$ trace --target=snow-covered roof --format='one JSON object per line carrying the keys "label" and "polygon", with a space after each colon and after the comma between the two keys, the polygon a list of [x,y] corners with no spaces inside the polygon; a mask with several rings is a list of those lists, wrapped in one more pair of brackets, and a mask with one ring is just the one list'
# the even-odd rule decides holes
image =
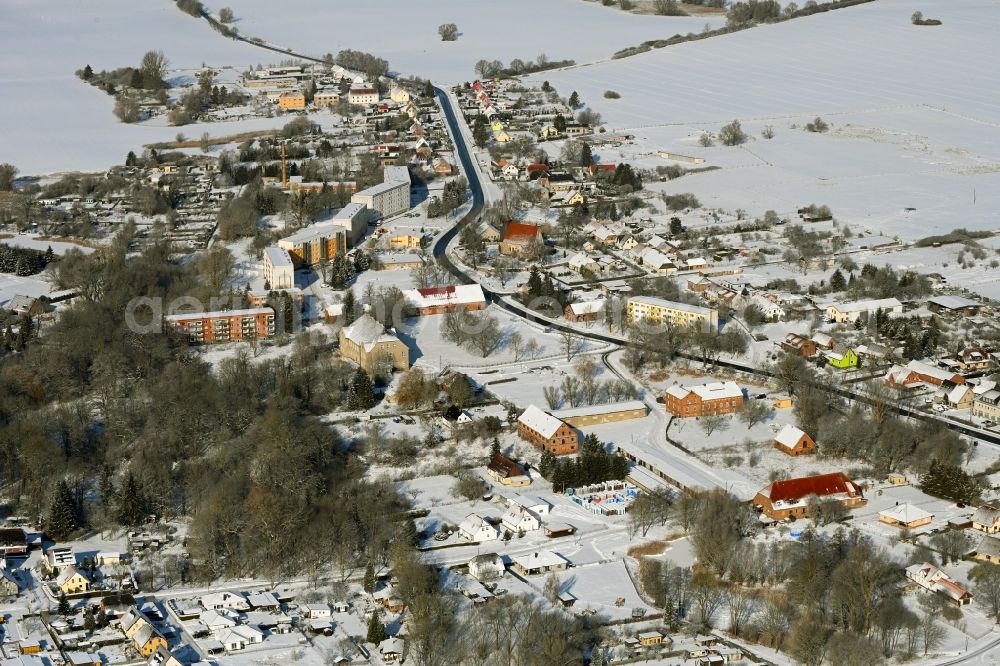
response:
{"label": "snow-covered roof", "polygon": [[460,531],[469,534],[475,534],[484,525],[490,525],[484,518],[475,513],[471,513],[465,518],[459,526]]}
{"label": "snow-covered roof", "polygon": [[642,401],[636,400],[612,403],[608,403],[572,408],[553,412],[553,415],[561,419],[584,416],[596,415],[635,410],[641,409],[646,410],[646,405]]}
{"label": "snow-covered roof", "polygon": [[445,306],[466,305],[480,303],[485,303],[485,296],[481,286],[477,284],[449,285],[437,287],[413,289],[404,291],[405,299],[418,308],[422,308],[438,306]]}
{"label": "snow-covered roof", "polygon": [[742,397],[742,389],[734,382],[727,381],[723,382],[714,382],[701,385],[687,386],[673,385],[667,389],[667,394],[680,400],[686,398],[690,393],[694,393],[703,400],[729,399]]}
{"label": "snow-covered roof", "polygon": [[603,310],[605,303],[604,299],[594,300],[574,303],[570,303],[569,307],[572,313],[577,316],[592,314],[598,314]]}
{"label": "snow-covered roof", "polygon": [[950,310],[956,310],[974,307],[981,305],[975,301],[963,297],[948,295],[941,296],[935,296],[927,299],[927,304],[932,305],[936,305],[942,308]]}
{"label": "snow-covered roof", "polygon": [[704,316],[709,315],[715,311],[711,308],[684,303],[671,301],[659,298],[647,296],[634,296],[629,299],[629,303],[636,303],[645,305],[695,313]]}
{"label": "snow-covered roof", "polygon": [[903,307],[902,304],[897,298],[886,298],[884,299],[871,299],[840,303],[832,303],[828,306],[834,309],[843,314],[852,313],[873,312],[878,309],[889,310]]}
{"label": "snow-covered roof", "polygon": [[203,312],[197,312],[182,314],[169,315],[165,317],[165,321],[172,322],[185,321],[195,319],[206,319],[222,317],[237,317],[263,315],[273,315],[274,311],[269,307],[257,308],[234,310]]}
{"label": "snow-covered roof", "polygon": [[544,567],[551,567],[568,564],[568,562],[565,558],[553,551],[541,551],[530,554],[520,555],[515,555],[511,558],[514,563],[525,569],[534,569]]}
{"label": "snow-covered roof", "polygon": [[292,266],[293,264],[291,257],[286,249],[275,246],[268,246],[264,251],[270,263],[276,267],[281,267]]}
{"label": "snow-covered roof", "polygon": [[534,405],[530,405],[519,417],[518,422],[521,423],[531,430],[546,438],[552,437],[563,423],[561,420],[542,410]]}
{"label": "snow-covered roof", "polygon": [[370,351],[375,344],[383,341],[398,340],[396,337],[386,333],[385,328],[382,324],[366,313],[360,317],[353,323],[349,326],[343,328],[342,330],[346,338]]}
{"label": "snow-covered roof", "polygon": [[328,237],[333,234],[344,232],[343,227],[337,224],[327,222],[308,226],[280,240],[289,243],[299,243],[308,242],[320,238]]}
{"label": "snow-covered roof", "polygon": [[805,432],[791,424],[786,424],[776,436],[774,441],[788,449],[793,449],[806,434]]}
{"label": "snow-covered roof", "polygon": [[879,512],[879,516],[904,524],[908,524],[917,521],[933,518],[932,514],[918,507],[908,503],[904,503],[887,510]]}

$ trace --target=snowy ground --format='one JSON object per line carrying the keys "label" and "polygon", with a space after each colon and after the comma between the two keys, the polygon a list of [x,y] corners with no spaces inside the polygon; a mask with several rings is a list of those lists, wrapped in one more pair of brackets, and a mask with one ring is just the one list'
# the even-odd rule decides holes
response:
{"label": "snowy ground", "polygon": [[[344,10],[318,0],[298,4],[299,12],[284,12],[265,0],[244,0],[234,9],[239,19],[235,25],[242,33],[318,55],[347,48],[369,51],[388,60],[393,71],[432,78],[437,83],[457,83],[475,78],[474,66],[479,59],[501,59],[506,66],[512,59],[533,60],[542,52],[551,60],[575,59],[579,63],[608,58],[616,51],[652,39],[664,39],[677,33],[700,32],[706,23],[722,25],[722,17],[680,17],[636,16],[620,10],[578,0],[508,0],[501,5],[463,0],[438,0],[432,5],[394,0],[371,0]],[[443,23],[456,23],[461,34],[456,42],[442,43],[436,29]],[[378,26],[378,41],[370,41],[372,26]],[[308,13],[320,20],[302,21],[303,13]],[[327,13],[330,20],[322,20]]]}
{"label": "snowy ground", "polygon": [[222,38],[204,23],[180,12],[172,2],[123,2],[119,0],[55,0],[41,4],[30,0],[6,0],[0,22],[0,62],[4,63],[0,84],[8,100],[19,100],[0,105],[0,126],[4,127],[3,160],[16,164],[24,174],[58,171],[103,169],[122,162],[128,150],[139,150],[146,143],[172,139],[181,128],[187,136],[197,136],[206,130],[214,135],[281,125],[288,120],[279,118],[250,122],[173,128],[161,117],[155,125],[121,125],[113,115],[114,98],[79,80],[73,73],[89,63],[95,71],[137,65],[147,49],[163,50],[173,68],[195,68],[205,64],[240,66],[275,60],[257,47]]}
{"label": "snowy ground", "polygon": [[[920,6],[925,15],[943,20],[942,27],[911,26],[912,4],[901,0],[884,1],[655,51],[640,56],[531,77],[529,83],[538,85],[544,77],[562,94],[574,90],[604,116],[609,131],[627,130],[637,136],[636,144],[626,149],[647,155],[650,165],[668,163],[653,156],[658,149],[698,155],[724,168],[652,187],[671,192],[693,191],[704,204],[759,213],[767,209],[786,210],[813,202],[828,204],[840,220],[874,226],[885,233],[911,239],[960,226],[991,229],[996,226],[997,183],[1000,170],[1000,115],[991,64],[1000,53],[989,19],[993,5],[987,0],[953,3],[936,0]],[[697,140],[703,131],[715,132],[734,117],[741,120],[750,140],[739,148],[701,147]],[[819,114],[833,126],[825,135],[806,133],[801,125]],[[774,126],[775,138],[767,142],[759,135],[765,124]],[[616,89],[623,97],[615,101],[601,98],[605,89]]]}

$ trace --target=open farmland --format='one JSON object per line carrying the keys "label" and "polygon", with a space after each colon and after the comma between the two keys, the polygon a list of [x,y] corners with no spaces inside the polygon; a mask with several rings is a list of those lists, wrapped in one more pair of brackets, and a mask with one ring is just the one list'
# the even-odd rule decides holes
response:
{"label": "open farmland", "polygon": [[[636,152],[648,155],[644,165],[664,162],[655,157],[657,149],[698,154],[723,169],[666,184],[669,192],[693,191],[704,204],[759,213],[767,209],[792,210],[813,200],[828,204],[839,218],[909,239],[960,226],[990,229],[996,226],[997,181],[1000,170],[1000,93],[994,83],[994,66],[1000,47],[990,25],[981,18],[990,11],[988,1],[923,3],[921,10],[944,21],[940,27],[911,26],[912,3],[888,0],[725,36],[656,50],[639,56],[544,75],[562,95],[574,90],[603,116],[609,131],[626,130],[636,135]],[[739,148],[699,146],[701,132],[715,132],[734,118],[740,119],[750,139]],[[820,115],[832,126],[823,134],[806,133],[801,126]],[[618,90],[622,99],[606,100],[601,97],[606,89]],[[776,130],[769,142],[760,133],[767,124]]]}

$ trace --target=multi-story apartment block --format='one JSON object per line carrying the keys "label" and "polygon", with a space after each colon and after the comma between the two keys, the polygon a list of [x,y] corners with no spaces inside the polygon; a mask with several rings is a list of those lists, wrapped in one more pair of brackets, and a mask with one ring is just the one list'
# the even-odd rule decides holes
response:
{"label": "multi-story apartment block", "polygon": [[712,308],[671,301],[654,297],[642,296],[637,296],[629,299],[627,305],[627,313],[629,321],[633,323],[648,321],[659,323],[667,323],[678,326],[688,326],[699,327],[712,331],[718,330],[718,311]]}
{"label": "multi-story apartment block", "polygon": [[269,307],[227,311],[201,312],[170,315],[165,318],[167,325],[174,330],[184,334],[192,343],[203,344],[267,338],[273,337],[275,333],[275,312]]}

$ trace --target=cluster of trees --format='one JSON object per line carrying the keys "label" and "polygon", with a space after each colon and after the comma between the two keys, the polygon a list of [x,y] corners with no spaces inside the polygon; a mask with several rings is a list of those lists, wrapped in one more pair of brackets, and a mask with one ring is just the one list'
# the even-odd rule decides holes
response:
{"label": "cluster of trees", "polygon": [[667,323],[640,322],[629,325],[626,362],[633,371],[637,371],[649,363],[656,363],[661,369],[678,355],[687,354],[702,361],[703,365],[714,364],[722,354],[740,355],[746,352],[749,343],[746,334],[739,328],[730,325],[720,333],[698,325],[684,326]]}
{"label": "cluster of trees", "polygon": [[176,0],[177,7],[182,11],[194,17],[201,17],[204,13],[204,9],[202,3],[198,0]]}
{"label": "cluster of trees", "polygon": [[335,63],[346,69],[357,71],[365,74],[374,79],[378,79],[386,75],[389,70],[389,66],[388,62],[369,53],[348,49],[339,52],[334,59]]}
{"label": "cluster of trees", "polygon": [[741,26],[755,23],[771,21],[781,16],[781,5],[775,0],[747,0],[743,2],[736,2],[731,5],[727,13],[727,26]]}
{"label": "cluster of trees", "polygon": [[562,492],[566,489],[589,485],[611,480],[623,480],[628,472],[628,462],[620,453],[609,453],[597,437],[592,433],[586,436],[581,443],[577,459],[557,458],[549,451],[543,452],[538,469],[540,474],[552,483],[554,492]]}
{"label": "cluster of trees", "polygon": [[443,24],[438,27],[438,33],[442,40],[443,41],[456,41],[459,35],[459,33],[457,25],[453,23],[446,23],[448,24]]}
{"label": "cluster of trees", "polygon": [[482,311],[454,310],[443,315],[440,329],[443,338],[448,341],[466,347],[477,352],[484,358],[501,346],[504,338],[504,334],[497,318]]}
{"label": "cluster of trees", "polygon": [[810,132],[819,133],[826,132],[829,128],[829,124],[820,117],[817,116],[814,120],[806,124],[805,129]]}
{"label": "cluster of trees", "polygon": [[533,264],[530,269],[525,297],[525,302],[530,305],[538,299],[552,302],[558,306],[558,312],[552,314],[555,316],[561,314],[565,306],[570,301],[560,288],[557,288],[549,273],[543,278],[537,265]]}
{"label": "cluster of trees", "polygon": [[36,274],[42,271],[55,260],[55,256],[50,246],[44,251],[4,244],[0,244],[0,272],[12,274],[19,276],[27,276]]}
{"label": "cluster of trees", "polygon": [[593,357],[585,356],[577,360],[574,365],[575,375],[567,375],[560,386],[548,386],[543,389],[549,409],[559,409],[564,403],[572,407],[633,399],[638,397],[639,391],[633,384],[625,380],[612,379],[606,382],[597,381],[598,366]]}
{"label": "cluster of trees", "polygon": [[[166,303],[189,295],[206,302],[222,295],[209,282],[219,283],[200,262],[177,263],[168,244],[153,244],[135,257],[127,253],[135,232],[126,230],[110,244],[89,255],[71,251],[53,266],[56,285],[80,293],[72,305],[41,334],[45,345],[28,345],[23,352],[0,360],[0,481],[17,490],[13,499],[22,515],[54,522],[61,531],[135,525],[148,515],[193,517],[189,542],[197,575],[206,581],[220,575],[279,575],[304,572],[334,564],[347,573],[367,561],[386,562],[390,543],[405,538],[404,503],[390,486],[365,481],[357,458],[318,417],[346,404],[355,369],[335,357],[323,336],[304,334],[294,340],[292,352],[277,359],[253,360],[245,349],[213,368],[190,357],[184,341],[158,331],[137,335],[128,322],[129,302],[139,293]],[[142,308],[134,312],[135,323],[147,324],[151,313]]]}
{"label": "cluster of trees", "polygon": [[615,173],[611,176],[611,183],[617,187],[622,192],[627,193],[640,190],[643,188],[641,179],[637,172],[627,163],[621,163],[616,166]]}
{"label": "cluster of trees", "polygon": [[448,215],[462,205],[466,199],[466,192],[468,184],[465,178],[460,176],[446,182],[440,198],[435,197],[430,200],[427,205],[427,211],[428,217],[433,218]]}
{"label": "cluster of trees", "polygon": [[574,60],[570,59],[553,61],[548,59],[548,57],[543,53],[538,55],[534,61],[530,60],[512,59],[509,66],[505,68],[502,61],[480,59],[475,66],[475,73],[484,79],[502,77],[506,78],[523,75],[570,66],[576,64]]}

